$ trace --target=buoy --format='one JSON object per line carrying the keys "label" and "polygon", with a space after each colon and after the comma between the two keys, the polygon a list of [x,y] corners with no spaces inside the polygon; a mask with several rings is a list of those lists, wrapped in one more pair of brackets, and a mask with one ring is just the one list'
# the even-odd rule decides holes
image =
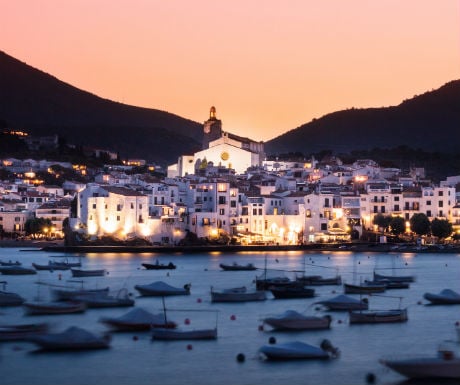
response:
{"label": "buoy", "polygon": [[110,274],[108,270],[106,273],[108,276]]}
{"label": "buoy", "polygon": [[184,321],[185,324],[188,325],[190,324],[190,319],[188,318],[187,317]]}
{"label": "buoy", "polygon": [[62,274],[59,274],[58,277],[59,280],[62,280]]}
{"label": "buoy", "polygon": [[268,341],[270,345],[271,344],[276,344],[276,338],[272,336],[273,337],[270,337]]}
{"label": "buoy", "polygon": [[336,292],[336,290],[332,290],[332,294],[335,294]]}
{"label": "buoy", "polygon": [[245,355],[243,353],[238,353],[240,354],[237,354],[236,358],[238,363],[239,362],[241,363],[245,361]]}
{"label": "buoy", "polygon": [[258,328],[259,331],[263,331],[264,330],[264,326],[263,325],[259,325]]}
{"label": "buoy", "polygon": [[376,380],[376,378],[375,374],[371,373],[367,373],[366,376],[366,383],[370,384],[374,384]]}
{"label": "buoy", "polygon": [[138,339],[138,336],[134,336],[131,338],[135,341],[139,340]]}
{"label": "buoy", "polygon": [[417,303],[418,305],[422,305],[422,301],[418,301]]}
{"label": "buoy", "polygon": [[187,345],[187,350],[192,350],[193,348],[194,347],[190,344]]}
{"label": "buoy", "polygon": [[455,324],[455,326],[458,326],[456,327],[460,326],[460,322],[458,321],[456,321]]}
{"label": "buoy", "polygon": [[235,319],[236,321],[236,316],[235,315],[231,315],[230,320],[234,321]]}
{"label": "buoy", "polygon": [[339,319],[338,322],[340,325],[342,322],[342,320]]}
{"label": "buoy", "polygon": [[199,297],[197,300],[197,303],[201,303],[202,301],[201,297],[200,299]]}

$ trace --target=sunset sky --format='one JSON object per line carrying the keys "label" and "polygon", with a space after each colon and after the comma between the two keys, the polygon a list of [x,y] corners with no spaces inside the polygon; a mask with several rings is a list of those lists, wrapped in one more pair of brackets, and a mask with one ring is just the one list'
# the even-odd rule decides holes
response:
{"label": "sunset sky", "polygon": [[403,100],[439,87],[449,81],[460,78],[460,2],[456,0],[221,0],[0,0],[1,18],[0,50],[77,87],[103,97],[128,104],[164,110],[200,122],[207,120],[210,106],[215,105],[224,130],[257,140],[268,140],[330,112],[355,107],[378,107],[396,105]]}

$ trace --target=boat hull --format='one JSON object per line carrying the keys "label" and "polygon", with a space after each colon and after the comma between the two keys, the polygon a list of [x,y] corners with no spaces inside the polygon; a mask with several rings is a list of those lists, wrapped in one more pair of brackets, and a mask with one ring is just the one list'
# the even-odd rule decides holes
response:
{"label": "boat hull", "polygon": [[386,323],[405,322],[408,320],[407,309],[395,309],[397,310],[375,311],[351,311],[349,314],[349,323],[352,324],[377,323]]}
{"label": "boat hull", "polygon": [[221,292],[211,292],[211,302],[243,302],[258,301],[262,301],[266,300],[266,295],[264,291],[257,291],[253,292],[237,292],[233,293]]}
{"label": "boat hull", "polygon": [[85,311],[87,307],[84,302],[65,302],[35,303],[27,302],[23,304],[26,314],[31,315],[55,315],[77,313],[81,313]]}
{"label": "boat hull", "polygon": [[315,296],[315,290],[310,288],[300,287],[281,287],[277,288],[270,288],[270,290],[273,295],[275,299],[284,299],[305,298],[311,298]]}
{"label": "boat hull", "polygon": [[387,287],[383,284],[373,285],[360,285],[344,284],[344,293],[347,294],[364,294],[381,293],[385,292],[386,288]]}
{"label": "boat hull", "polygon": [[217,328],[209,329],[185,330],[174,329],[160,328],[152,328],[152,339],[157,340],[202,340],[217,339]]}
{"label": "boat hull", "polygon": [[456,358],[452,359],[445,359],[441,357],[435,357],[431,358],[418,358],[402,360],[381,360],[381,363],[395,371],[409,378],[414,378],[418,379],[431,378],[460,379],[460,359]]}
{"label": "boat hull", "polygon": [[329,315],[324,317],[305,317],[304,319],[294,318],[283,318],[269,317],[264,319],[264,323],[276,330],[283,330],[287,331],[294,330],[314,330],[329,329],[332,319]]}

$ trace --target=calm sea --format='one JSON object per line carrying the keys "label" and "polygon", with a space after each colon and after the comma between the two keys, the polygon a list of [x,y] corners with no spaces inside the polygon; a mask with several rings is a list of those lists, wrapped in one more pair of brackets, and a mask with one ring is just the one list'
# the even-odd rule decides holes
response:
{"label": "calm sea", "polygon": [[[460,320],[460,306],[425,306],[424,292],[438,293],[445,288],[460,291],[460,254],[402,254],[356,253],[345,251],[325,253],[282,252],[225,254],[221,253],[199,254],[81,254],[83,268],[105,268],[109,273],[103,277],[85,278],[83,283],[72,283],[71,272],[40,272],[36,275],[18,276],[0,276],[0,281],[7,281],[7,290],[18,293],[29,300],[48,300],[52,285],[66,286],[83,284],[85,288],[108,287],[112,290],[127,288],[136,299],[136,305],[155,313],[160,312],[162,307],[161,299],[153,297],[139,297],[133,286],[162,280],[176,287],[191,283],[191,295],[166,298],[169,317],[182,325],[187,319],[193,327],[210,327],[216,324],[216,314],[206,310],[217,310],[218,339],[214,341],[152,341],[149,333],[113,333],[112,344],[109,350],[62,353],[37,353],[35,345],[25,342],[0,343],[0,384],[5,385],[79,385],[108,384],[132,385],[155,384],[190,385],[297,384],[366,384],[367,375],[373,373],[378,384],[401,384],[405,379],[382,366],[378,360],[384,356],[420,354],[434,355],[439,343],[445,340],[456,340],[455,323]],[[385,274],[416,275],[416,282],[408,289],[386,291],[384,296],[369,297],[370,309],[387,309],[408,306],[409,322],[397,324],[349,325],[347,313],[331,313],[333,321],[331,330],[284,333],[258,330],[262,318],[290,309],[311,314],[324,314],[312,302],[336,296],[344,291],[341,286],[316,287],[317,298],[307,299],[274,300],[269,293],[267,301],[230,304],[210,303],[210,286],[219,289],[252,285],[256,275],[262,275],[266,264],[270,274],[292,276],[305,268],[307,274],[334,276],[338,270],[344,281],[351,283],[371,278],[374,268]],[[273,336],[279,342],[298,340],[318,346],[325,338],[342,351],[339,358],[328,361],[267,362],[259,358],[257,350]],[[0,309],[0,324],[46,321],[50,323],[55,331],[61,331],[70,326],[79,326],[95,332],[104,332],[108,329],[97,320],[104,316],[121,316],[132,308],[89,309],[84,314],[52,316],[25,316],[21,307]],[[53,254],[36,250],[1,248],[0,260],[17,260],[30,267],[33,262],[47,264]],[[219,263],[251,263],[261,269],[256,271],[226,272],[219,269]],[[157,259],[163,263],[174,262],[177,270],[143,270],[141,262],[152,262]],[[236,358],[241,353],[245,355],[245,362],[238,362]],[[68,255],[69,261],[78,255]]]}

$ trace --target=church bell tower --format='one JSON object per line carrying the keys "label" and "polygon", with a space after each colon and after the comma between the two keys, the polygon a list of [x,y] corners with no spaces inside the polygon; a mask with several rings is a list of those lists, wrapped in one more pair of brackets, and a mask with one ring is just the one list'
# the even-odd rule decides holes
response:
{"label": "church bell tower", "polygon": [[221,137],[222,135],[222,124],[221,120],[217,119],[216,114],[216,109],[213,105],[210,109],[209,118],[208,120],[204,122],[203,129],[203,144],[202,148],[205,149],[209,148],[209,143]]}

